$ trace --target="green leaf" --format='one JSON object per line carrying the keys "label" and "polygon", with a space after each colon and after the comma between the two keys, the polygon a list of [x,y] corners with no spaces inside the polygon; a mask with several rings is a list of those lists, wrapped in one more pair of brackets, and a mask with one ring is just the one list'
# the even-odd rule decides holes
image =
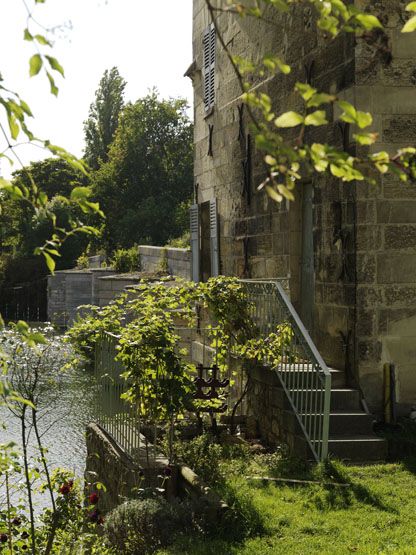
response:
{"label": "green leaf", "polygon": [[304,119],[303,116],[296,112],[292,111],[288,111],[277,118],[274,123],[275,123],[276,127],[283,128],[290,128],[295,127],[304,123]]}
{"label": "green leaf", "polygon": [[408,33],[412,32],[416,30],[416,16],[413,16],[408,20],[402,29],[401,33]]}
{"label": "green leaf", "polygon": [[20,100],[20,105],[22,109],[28,116],[33,117],[33,115],[29,106],[24,100]]}
{"label": "green leaf", "polygon": [[8,121],[11,135],[14,140],[18,137],[20,130],[20,128],[14,115],[12,114],[8,114]]}
{"label": "green leaf", "polygon": [[325,93],[318,93],[313,95],[307,103],[307,108],[314,107],[318,107],[322,105],[322,104],[326,104],[335,101],[336,97],[334,95],[330,95]]}
{"label": "green leaf", "polygon": [[28,28],[25,28],[24,33],[24,40],[29,41],[33,41],[33,37],[29,31]]}
{"label": "green leaf", "polygon": [[44,251],[42,251],[42,253],[45,259],[46,264],[50,272],[53,274],[56,266],[56,262],[55,261],[51,255]]}
{"label": "green leaf", "polygon": [[75,187],[71,192],[70,196],[71,200],[76,202],[82,200],[86,200],[91,196],[92,192],[90,188],[89,187],[85,187],[79,186],[80,187]]}
{"label": "green leaf", "polygon": [[416,1],[411,1],[406,7],[406,11],[411,11],[416,12]]}
{"label": "green leaf", "polygon": [[353,137],[359,145],[371,145],[375,143],[378,137],[378,133],[365,133],[361,134],[353,134]]}
{"label": "green leaf", "polygon": [[266,185],[265,189],[269,197],[276,201],[277,202],[282,202],[283,198],[283,196],[278,193],[272,186],[268,185]]}
{"label": "green leaf", "polygon": [[307,101],[313,97],[317,91],[318,90],[305,83],[297,82],[295,86],[295,90],[300,94],[305,101]]}
{"label": "green leaf", "polygon": [[368,14],[362,14],[364,13],[356,15],[356,18],[358,22],[367,30],[371,30],[374,28],[382,28],[382,25],[376,16]]}
{"label": "green leaf", "polygon": [[45,56],[49,63],[52,69],[58,72],[64,77],[64,70],[62,66],[60,64],[57,59],[51,56]]}
{"label": "green leaf", "polygon": [[327,124],[328,122],[326,118],[326,112],[323,110],[318,110],[306,116],[305,121],[305,125],[310,126],[319,126]]}
{"label": "green leaf", "polygon": [[371,114],[359,111],[357,111],[356,122],[360,129],[367,127],[372,124],[373,119]]}
{"label": "green leaf", "polygon": [[283,12],[287,12],[289,9],[287,4],[285,0],[270,0],[270,2],[274,7]]}
{"label": "green leaf", "polygon": [[351,118],[349,122],[350,123],[355,123],[357,114],[355,107],[348,102],[346,101],[341,100],[337,102],[339,103],[338,104],[343,111],[344,109],[344,113]]}
{"label": "green leaf", "polygon": [[59,90],[55,83],[55,82],[51,74],[47,71],[46,73],[47,75],[48,81],[49,79],[51,93],[56,96],[58,95]]}
{"label": "green leaf", "polygon": [[40,44],[46,46],[52,46],[52,45],[48,39],[44,36],[39,34],[35,34],[34,39]]}
{"label": "green leaf", "polygon": [[37,75],[40,71],[42,67],[43,63],[41,56],[39,54],[35,54],[30,58],[29,65],[29,73],[31,77]]}

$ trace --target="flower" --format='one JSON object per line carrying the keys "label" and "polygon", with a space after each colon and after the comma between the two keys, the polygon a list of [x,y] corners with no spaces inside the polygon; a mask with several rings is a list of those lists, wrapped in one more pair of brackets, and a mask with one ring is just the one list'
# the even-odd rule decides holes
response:
{"label": "flower", "polygon": [[2,543],[6,543],[8,540],[8,535],[4,533],[0,534],[0,542]]}
{"label": "flower", "polygon": [[166,466],[168,467],[165,467],[164,472],[164,476],[167,477],[171,477],[172,473],[172,468],[170,466]]}
{"label": "flower", "polygon": [[20,526],[21,524],[21,519],[17,517],[16,517],[12,520],[12,524],[15,526]]}
{"label": "flower", "polygon": [[95,492],[94,492],[89,495],[89,502],[91,505],[95,505],[97,504],[99,499],[99,495]]}
{"label": "flower", "polygon": [[21,537],[22,539],[26,539],[30,537],[29,536],[28,532],[24,531],[23,533],[22,531]]}
{"label": "flower", "polygon": [[71,487],[68,483],[64,483],[64,484],[60,486],[59,491],[62,495],[66,495],[70,493],[71,489]]}

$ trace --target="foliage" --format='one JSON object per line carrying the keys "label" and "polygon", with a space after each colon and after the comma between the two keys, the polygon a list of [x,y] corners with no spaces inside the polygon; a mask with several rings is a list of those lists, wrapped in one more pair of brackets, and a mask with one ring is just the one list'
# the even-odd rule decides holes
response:
{"label": "foliage", "polygon": [[89,257],[87,253],[87,252],[84,251],[77,259],[76,266],[76,268],[83,269],[87,269],[89,266]]}
{"label": "foliage", "polygon": [[92,176],[95,194],[107,216],[103,239],[108,252],[117,247],[127,248],[135,244],[150,244],[163,245],[170,237],[180,235],[188,225],[183,218],[183,203],[189,199],[192,191],[192,125],[186,114],[186,102],[180,99],[160,100],[154,91],[147,96],[125,107],[120,116],[119,125],[108,154],[108,162],[104,163]]}
{"label": "foliage", "polygon": [[116,334],[120,333],[124,314],[123,308],[126,300],[126,296],[121,296],[111,303],[101,308],[91,305],[84,306],[84,316],[76,319],[72,326],[67,332],[67,339],[72,345],[76,353],[91,363],[93,363],[95,355],[95,348],[97,343],[105,332]]}
{"label": "foliage", "polygon": [[[5,366],[9,387],[13,388],[13,394],[3,393],[1,400],[19,424],[21,439],[20,450],[13,444],[0,446],[0,484],[5,510],[0,511],[0,533],[10,552],[59,553],[69,544],[74,546],[74,553],[84,549],[91,549],[92,553],[109,553],[97,537],[96,528],[99,517],[94,502],[84,505],[82,490],[79,483],[70,472],[58,469],[51,472],[47,459],[47,450],[43,444],[43,431],[39,427],[39,422],[47,412],[53,410],[62,398],[61,381],[55,378],[62,372],[61,368],[68,359],[68,355],[55,338],[46,339],[38,330],[29,328],[25,322],[19,322],[10,330],[4,330],[0,337],[2,349],[6,353]],[[45,507],[37,516],[34,511],[34,497],[35,493],[42,493]],[[32,433],[34,444],[29,450],[29,438]],[[44,397],[47,392],[48,406],[44,406]],[[91,512],[98,515],[92,519]]]}
{"label": "foliage", "polygon": [[[68,230],[68,234],[62,244],[57,263],[57,269],[65,269],[73,266],[77,258],[85,247],[87,242],[86,234],[69,232],[70,229],[79,229],[85,224],[95,223],[93,218],[87,217],[75,201],[70,200],[71,191],[88,186],[86,176],[63,160],[50,158],[40,162],[35,162],[28,166],[15,172],[12,183],[15,187],[27,189],[31,187],[32,180],[47,195],[48,199],[43,208],[37,208],[32,204],[11,198],[2,200],[2,206],[3,210],[0,214],[0,234],[2,238],[2,245],[6,252],[10,253],[7,263],[7,267],[12,267],[15,260],[32,257],[35,250],[38,246],[46,243],[56,230]],[[47,271],[40,258],[38,264],[40,276],[45,275]],[[9,280],[5,285],[13,285],[14,281]],[[29,280],[21,278],[20,282]]]}
{"label": "foliage", "polygon": [[190,234],[189,230],[184,232],[181,236],[173,239],[171,239],[166,243],[166,247],[171,248],[179,248],[190,249]]}
{"label": "foliage", "polygon": [[152,554],[159,548],[171,544],[180,533],[191,528],[192,516],[189,505],[185,503],[169,503],[159,496],[153,499],[131,500],[126,502],[115,509],[107,516],[104,526],[104,533],[109,543],[120,552],[126,555]]}
{"label": "foliage", "polygon": [[135,272],[140,271],[140,257],[139,248],[137,245],[133,245],[131,248],[125,249],[118,249],[114,252],[112,257],[110,261],[110,265],[118,272],[123,273]]}
{"label": "foliage", "polygon": [[85,144],[85,159],[91,169],[96,170],[103,163],[107,161],[109,148],[114,138],[118,125],[119,117],[124,105],[124,90],[127,83],[120,75],[117,67],[114,67],[110,70],[105,70],[95,94],[95,101],[90,105],[89,118],[84,122]]}

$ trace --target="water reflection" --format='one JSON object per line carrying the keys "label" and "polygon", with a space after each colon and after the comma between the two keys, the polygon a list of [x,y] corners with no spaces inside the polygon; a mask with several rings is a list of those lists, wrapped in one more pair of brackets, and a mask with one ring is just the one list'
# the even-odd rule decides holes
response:
{"label": "water reflection", "polygon": [[[38,409],[38,421],[43,443],[48,450],[47,459],[52,468],[63,467],[73,471],[77,476],[82,477],[85,467],[86,450],[85,443],[85,428],[87,423],[93,419],[94,413],[94,408],[95,387],[92,373],[84,368],[69,366],[63,367],[69,360],[68,346],[64,344],[58,335],[51,339],[51,348],[48,359],[48,365],[42,377],[42,389],[39,396]],[[20,421],[6,406],[0,406],[0,423],[5,423],[5,430],[0,430],[0,443],[15,441],[19,446],[21,435]],[[35,435],[32,429],[29,436],[29,450],[32,456],[37,455]],[[5,342],[3,333],[3,344],[8,345],[10,351],[10,335]],[[23,363],[29,368],[30,360]]]}

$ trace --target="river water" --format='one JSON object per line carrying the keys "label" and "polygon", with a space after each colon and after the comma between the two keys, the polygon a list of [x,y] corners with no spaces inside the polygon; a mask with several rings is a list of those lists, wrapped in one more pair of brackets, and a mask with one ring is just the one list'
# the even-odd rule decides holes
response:
{"label": "river water", "polygon": [[[85,430],[87,423],[94,418],[95,394],[95,388],[92,372],[82,367],[67,365],[71,357],[69,346],[63,342],[61,337],[54,335],[51,339],[51,345],[42,363],[46,368],[42,368],[42,382],[39,389],[38,415],[39,426],[44,445],[48,450],[47,457],[49,465],[53,468],[62,467],[72,471],[77,476],[81,478],[84,472],[86,459]],[[0,443],[13,441],[20,445],[21,431],[20,420],[6,407],[0,405],[0,424],[5,424],[5,429],[0,429]],[[26,358],[20,353],[19,367],[24,367],[20,377],[20,382],[25,383],[31,382],[24,373],[39,359]],[[33,457],[37,455],[35,436],[32,430],[29,437],[30,452]]]}

